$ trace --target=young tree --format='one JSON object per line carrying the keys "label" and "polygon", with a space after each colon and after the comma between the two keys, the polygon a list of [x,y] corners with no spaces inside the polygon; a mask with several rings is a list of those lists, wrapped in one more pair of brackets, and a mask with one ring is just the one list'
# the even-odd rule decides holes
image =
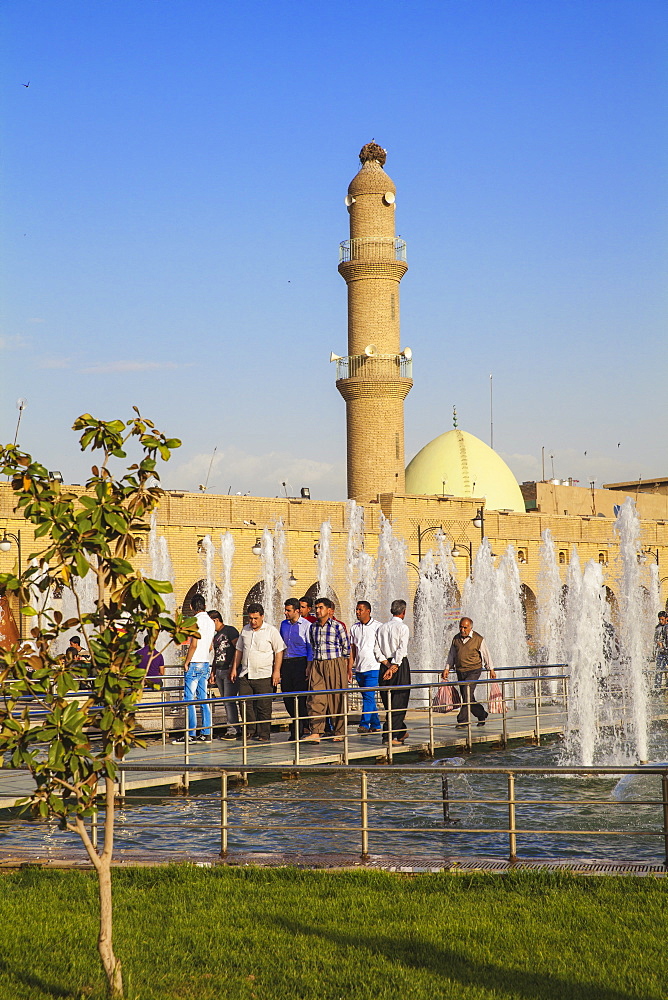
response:
{"label": "young tree", "polygon": [[[0,754],[11,754],[10,767],[30,769],[35,781],[34,793],[22,803],[37,818],[57,817],[62,828],[78,833],[98,876],[100,909],[98,948],[112,998],[123,997],[121,964],[113,951],[111,869],[114,835],[114,806],[117,765],[131,747],[145,745],[135,731],[135,709],[142,690],[143,672],[139,666],[138,634],[148,631],[153,649],[161,631],[179,644],[197,632],[192,619],[167,618],[162,595],[171,591],[171,583],[146,578],[130,564],[149,530],[149,518],[163,491],[158,487],[157,456],[166,462],[180,441],[167,438],[135,408],[132,420],[104,422],[86,414],[78,418],[72,429],[81,432],[81,449],[101,452],[100,465],[93,465],[85,493],[78,496],[50,479],[46,468],[12,446],[0,448],[0,473],[10,476],[18,510],[34,527],[35,539],[45,538],[44,548],[29,555],[28,566],[20,577],[10,573],[0,574],[0,593],[17,596],[36,625],[30,630],[37,652],[15,645],[0,653]],[[77,597],[78,617],[64,621],[60,612],[49,609],[54,586],[71,587],[76,596],[75,580],[95,574],[97,599],[94,612],[84,613]],[[91,658],[90,666],[53,653],[55,639],[74,626],[84,634]],[[105,805],[104,838],[99,848],[94,845],[85,822],[94,812],[101,787]],[[139,447],[140,457],[116,480],[108,467],[113,459],[125,459],[126,441]],[[86,697],[71,697],[89,678],[92,671],[92,687]]]}

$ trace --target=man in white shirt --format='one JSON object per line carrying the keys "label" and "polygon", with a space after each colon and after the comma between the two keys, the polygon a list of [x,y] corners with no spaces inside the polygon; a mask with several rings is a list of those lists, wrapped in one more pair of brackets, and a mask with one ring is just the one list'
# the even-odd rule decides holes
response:
{"label": "man in white shirt", "polygon": [[[211,708],[208,699],[208,680],[210,673],[211,649],[215,628],[213,621],[205,611],[205,600],[201,594],[196,594],[191,600],[191,608],[195,616],[200,638],[191,637],[184,665],[185,676],[184,683],[184,697],[186,701],[196,700],[201,702],[201,728],[199,740],[208,743],[212,742],[212,719]],[[196,705],[190,703],[187,708],[189,740],[198,740],[196,729],[197,717]],[[175,744],[185,743],[185,736],[171,741]]]}
{"label": "man in white shirt", "polygon": [[472,628],[473,624],[471,618],[463,617],[460,621],[459,633],[454,636],[442,676],[446,681],[450,669],[455,668],[460,683],[461,707],[457,717],[457,726],[461,728],[469,727],[469,710],[477,719],[478,726],[484,725],[489,713],[475,699],[475,685],[484,669],[488,669],[491,679],[496,677],[490,653],[484,638]]}
{"label": "man in white shirt", "polygon": [[377,630],[375,645],[375,658],[381,664],[379,682],[381,697],[386,713],[386,718],[383,728],[383,744],[391,740],[394,745],[402,745],[406,739],[407,733],[405,718],[410,696],[410,689],[402,687],[411,683],[410,667],[407,657],[409,630],[404,621],[407,606],[405,600],[398,599],[392,602],[391,609],[392,618]]}
{"label": "man in white shirt", "polygon": [[362,690],[362,713],[357,732],[362,735],[382,731],[376,704],[376,692],[372,689],[377,687],[379,682],[379,665],[374,654],[376,635],[381,624],[371,616],[371,606],[369,602],[362,600],[356,604],[356,622],[352,625],[350,634],[351,648],[349,667],[349,681],[351,681],[353,672],[357,683]]}
{"label": "man in white shirt", "polygon": [[270,741],[272,705],[271,695],[280,682],[281,666],[285,644],[277,628],[264,622],[264,607],[257,602],[248,607],[249,622],[242,630],[237,643],[233,665],[230,671],[230,680],[233,684],[239,676],[239,695],[245,697],[246,713],[250,738],[265,743]]}

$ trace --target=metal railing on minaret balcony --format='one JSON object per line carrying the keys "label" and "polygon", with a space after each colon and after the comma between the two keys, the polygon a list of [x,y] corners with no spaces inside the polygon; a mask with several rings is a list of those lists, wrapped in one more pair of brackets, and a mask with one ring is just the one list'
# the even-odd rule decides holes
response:
{"label": "metal railing on minaret balcony", "polygon": [[390,260],[406,262],[406,242],[402,239],[394,237],[362,237],[341,241],[339,249],[339,263],[343,263],[356,260],[374,262],[381,262]]}
{"label": "metal railing on minaret balcony", "polygon": [[336,362],[336,380],[359,378],[364,378],[369,381],[383,381],[389,378],[412,378],[412,358],[408,358],[403,354],[376,354],[370,356],[366,354],[335,358]]}

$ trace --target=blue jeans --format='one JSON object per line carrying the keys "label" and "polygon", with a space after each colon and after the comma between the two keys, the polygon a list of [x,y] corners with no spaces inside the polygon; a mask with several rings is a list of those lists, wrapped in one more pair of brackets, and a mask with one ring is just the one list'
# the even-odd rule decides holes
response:
{"label": "blue jeans", "polygon": [[[184,685],[184,695],[186,701],[208,699],[208,678],[210,674],[210,664],[206,662],[191,662],[186,670]],[[201,704],[201,712],[202,734],[208,737],[212,736],[211,723],[212,719],[210,703]],[[197,715],[195,705],[188,705],[187,709],[189,734],[191,739],[195,739],[196,735]]]}
{"label": "blue jeans", "polygon": [[[362,713],[359,724],[361,727],[380,730],[381,726],[376,704],[376,692],[373,690],[362,690]],[[355,676],[359,687],[364,688],[370,687],[374,688],[378,686],[379,678],[379,670],[371,670],[364,672],[356,672]]]}

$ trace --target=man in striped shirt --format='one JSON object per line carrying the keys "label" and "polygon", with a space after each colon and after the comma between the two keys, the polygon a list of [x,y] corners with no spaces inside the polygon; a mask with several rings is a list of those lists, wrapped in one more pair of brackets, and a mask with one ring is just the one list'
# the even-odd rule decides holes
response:
{"label": "man in striped shirt", "polygon": [[330,610],[334,607],[328,598],[318,598],[315,605],[316,622],[310,626],[310,642],[313,652],[313,658],[308,667],[310,694],[308,701],[308,707],[311,718],[311,735],[306,737],[304,742],[319,743],[325,727],[325,717],[330,716],[334,729],[334,741],[342,741],[344,730],[344,698],[341,692],[327,693],[329,689],[342,689],[348,686],[348,662],[350,647],[347,633],[343,624],[330,616]]}

